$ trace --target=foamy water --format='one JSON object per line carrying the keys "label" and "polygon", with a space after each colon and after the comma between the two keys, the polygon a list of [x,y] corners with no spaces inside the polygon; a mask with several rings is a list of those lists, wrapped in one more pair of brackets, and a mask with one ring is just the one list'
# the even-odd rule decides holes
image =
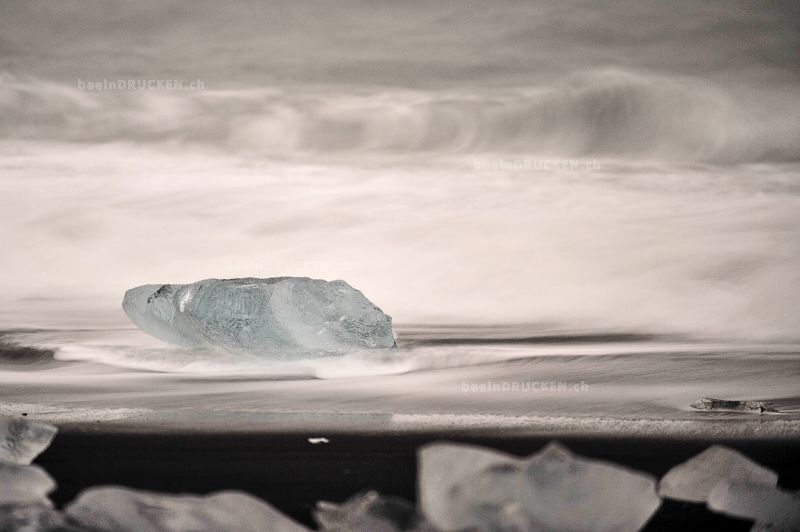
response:
{"label": "foamy water", "polygon": [[[134,329],[47,330],[6,332],[0,378],[5,383],[0,396],[0,413],[62,423],[113,422],[135,427],[198,428],[213,430],[329,430],[487,430],[582,434],[615,434],[700,437],[796,438],[800,432],[800,392],[796,344],[711,342],[640,335],[555,334],[532,328],[457,327],[441,328],[401,327],[397,350],[382,357],[357,354],[282,364],[244,356],[163,346]],[[688,404],[704,396],[771,401],[778,413],[756,414],[695,411]],[[24,345],[53,350],[51,358],[28,352],[28,358],[9,359],[9,348]]]}
{"label": "foamy water", "polygon": [[346,280],[400,322],[554,323],[577,329],[606,328],[720,336],[794,338],[800,329],[794,302],[800,298],[797,265],[800,260],[800,207],[795,166],[779,165],[718,167],[634,164],[602,161],[598,171],[475,171],[471,160],[380,159],[325,163],[260,161],[256,169],[229,158],[188,157],[116,145],[95,148],[49,146],[44,159],[30,146],[3,161],[3,240],[19,251],[5,256],[3,298],[8,312],[28,306],[50,312],[44,299],[75,299],[78,313],[88,300],[99,308],[116,309],[125,289],[146,283],[189,282],[211,277],[297,275]]}

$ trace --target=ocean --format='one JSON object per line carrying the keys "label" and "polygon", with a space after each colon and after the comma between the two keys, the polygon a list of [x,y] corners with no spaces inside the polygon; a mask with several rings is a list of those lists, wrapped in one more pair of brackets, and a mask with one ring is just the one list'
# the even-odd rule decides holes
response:
{"label": "ocean", "polygon": [[[384,355],[365,353],[279,363],[262,358],[165,346],[131,326],[118,328],[15,330],[2,336],[0,415],[26,416],[68,427],[97,422],[142,431],[301,432],[415,433],[422,431],[460,431],[505,434],[652,437],[690,439],[720,438],[771,441],[796,438],[800,425],[798,344],[707,341],[631,334],[567,333],[532,327],[473,327],[455,326],[398,328],[398,350]],[[698,411],[689,405],[703,397],[769,401],[774,413]]]}
{"label": "ocean", "polygon": [[[0,208],[2,341],[0,403],[5,414],[23,409],[44,420],[200,418],[227,426],[237,415],[326,420],[335,413],[365,427],[471,425],[501,430],[540,426],[550,430],[797,436],[800,264],[800,110],[798,6],[790,2],[637,2],[435,3],[233,3],[144,1],[133,4],[5,4],[0,19]],[[127,323],[119,306],[125,289],[143,284],[282,275],[347,280],[395,319],[399,350],[377,360],[357,355],[284,366],[253,358],[172,348],[151,339]],[[774,400],[781,413],[760,416],[692,411],[688,404],[702,397]]]}

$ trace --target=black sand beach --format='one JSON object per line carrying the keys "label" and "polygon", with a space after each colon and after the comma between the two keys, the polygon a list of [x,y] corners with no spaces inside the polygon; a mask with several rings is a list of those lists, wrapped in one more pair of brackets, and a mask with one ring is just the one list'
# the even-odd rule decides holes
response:
{"label": "black sand beach", "polygon": [[[300,522],[311,525],[311,510],[318,499],[341,501],[361,490],[373,489],[415,501],[416,449],[425,443],[441,440],[480,444],[523,456],[535,452],[551,439],[545,436],[515,435],[499,437],[477,432],[421,433],[329,433],[324,434],[251,432],[247,433],[200,432],[173,430],[163,432],[134,432],[123,427],[96,423],[64,428],[47,451],[35,461],[55,478],[59,489],[51,496],[58,507],[69,501],[83,488],[100,484],[118,484],[136,488],[169,492],[205,493],[225,489],[240,489],[261,497]],[[716,442],[737,449],[756,461],[779,472],[781,486],[790,489],[800,489],[800,439],[775,441],[739,439],[734,441],[609,437],[561,437],[560,441],[574,451],[586,456],[608,460],[658,476]],[[752,523],[712,514],[701,505],[666,500],[644,530],[653,531],[694,530],[749,530]],[[310,444],[309,436],[325,436],[330,443]]]}

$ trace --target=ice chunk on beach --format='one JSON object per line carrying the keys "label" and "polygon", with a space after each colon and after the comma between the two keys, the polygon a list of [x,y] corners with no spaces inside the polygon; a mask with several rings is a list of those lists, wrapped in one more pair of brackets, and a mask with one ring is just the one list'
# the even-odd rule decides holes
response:
{"label": "ice chunk on beach", "polygon": [[735,450],[723,446],[713,445],[701,453],[669,470],[659,482],[659,494],[663,497],[695,502],[706,502],[710,493],[719,482],[745,483],[775,487],[779,476],[774,472],[754,462]]}
{"label": "ice chunk on beach", "polygon": [[49,446],[57,431],[56,427],[45,424],[36,423],[20,418],[0,418],[0,461],[22,464],[29,464],[42,452]]}
{"label": "ice chunk on beach", "polygon": [[85,532],[67,524],[62,514],[48,505],[44,504],[26,504],[24,505],[0,505],[0,531],[29,532]]}
{"label": "ice chunk on beach", "polygon": [[342,353],[362,349],[384,349],[395,347],[390,318],[360,292],[341,280],[329,281],[291,277],[263,279],[251,278],[221,280],[211,279],[185,285],[147,285],[128,290],[124,296],[123,309],[134,324],[149,334],[170,343],[191,347],[221,347],[230,351],[263,354],[275,358],[295,358],[310,354]]}
{"label": "ice chunk on beach", "polygon": [[699,410],[703,410],[735,412],[764,413],[774,413],[778,411],[771,406],[772,403],[768,401],[750,401],[728,400],[717,399],[704,397],[697,401],[689,404],[692,407]]}
{"label": "ice chunk on beach", "polygon": [[164,494],[109,486],[92,488],[83,491],[65,510],[70,522],[77,526],[96,531],[135,532],[186,532],[204,530],[225,530],[271,532],[299,532],[308,530],[259,499],[242,492],[227,491],[214,493],[206,496]]}
{"label": "ice chunk on beach", "polygon": [[543,450],[527,459],[520,459],[492,451],[464,445],[436,444],[424,447],[420,452],[420,495],[422,510],[432,524],[444,530],[474,529],[484,531],[524,531],[528,530],[557,531],[574,530],[637,531],[647,522],[660,505],[654,477],[612,464],[576,456],[558,443],[552,443]]}
{"label": "ice chunk on beach", "polygon": [[466,496],[470,489],[470,481],[478,474],[493,467],[515,467],[518,461],[516,457],[490,449],[464,444],[434,443],[422,447],[418,452],[418,489],[421,509],[426,518],[435,526],[443,530],[455,530],[466,529],[476,525],[469,506],[469,501]]}
{"label": "ice chunk on beach", "polygon": [[382,532],[392,532],[434,530],[426,525],[412,504],[400,498],[382,496],[374,490],[357,494],[340,504],[324,501],[319,501],[313,514],[321,530],[343,532],[359,531]]}
{"label": "ice chunk on beach", "polygon": [[525,465],[527,485],[522,501],[524,509],[541,530],[555,530],[636,531],[643,527],[660,505],[660,499],[656,492],[656,481],[654,477],[610,463],[577,456],[564,447],[556,443],[551,443],[544,449],[530,458]]}
{"label": "ice chunk on beach", "polygon": [[786,531],[787,532],[800,530],[800,494],[779,489],[771,486],[732,482],[719,482],[711,492],[708,499],[708,505],[712,510],[737,517],[755,520],[754,530]]}
{"label": "ice chunk on beach", "polygon": [[47,506],[51,504],[47,496],[56,486],[54,480],[40,467],[32,465],[23,465],[7,462],[0,462],[0,506],[7,505],[18,505],[41,504]]}

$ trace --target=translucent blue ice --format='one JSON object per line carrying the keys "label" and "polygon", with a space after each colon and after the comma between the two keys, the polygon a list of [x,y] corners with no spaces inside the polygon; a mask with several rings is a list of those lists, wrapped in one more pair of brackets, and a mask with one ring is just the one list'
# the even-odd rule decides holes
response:
{"label": "translucent blue ice", "polygon": [[124,296],[123,308],[130,319],[143,331],[166,342],[189,347],[220,347],[229,351],[258,354],[277,359],[295,359],[310,355],[336,354],[365,349],[387,349],[395,346],[390,318],[360,292],[342,280],[328,281],[294,277],[273,278],[211,279],[189,284],[145,285],[128,290]]}

